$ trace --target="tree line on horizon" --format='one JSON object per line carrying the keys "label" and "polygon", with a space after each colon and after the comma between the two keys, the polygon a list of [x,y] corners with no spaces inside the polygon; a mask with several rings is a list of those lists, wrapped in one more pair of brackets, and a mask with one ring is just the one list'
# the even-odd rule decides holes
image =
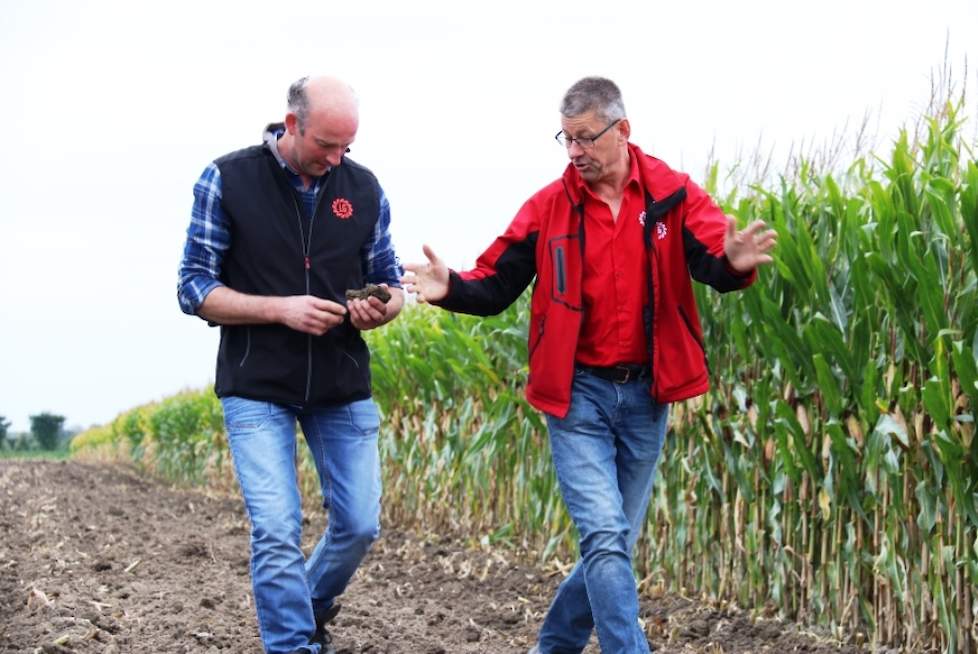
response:
{"label": "tree line on horizon", "polygon": [[31,425],[28,431],[15,432],[11,430],[12,422],[5,416],[0,414],[0,451],[53,451],[67,448],[68,443],[73,436],[82,430],[76,427],[65,428],[66,416],[45,411],[29,417]]}

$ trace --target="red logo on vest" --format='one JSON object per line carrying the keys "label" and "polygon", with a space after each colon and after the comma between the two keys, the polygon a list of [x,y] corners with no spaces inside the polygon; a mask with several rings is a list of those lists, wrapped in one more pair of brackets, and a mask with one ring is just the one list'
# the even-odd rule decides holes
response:
{"label": "red logo on vest", "polygon": [[351,203],[345,198],[337,198],[332,203],[331,207],[334,215],[341,219],[349,219],[353,213],[353,208]]}

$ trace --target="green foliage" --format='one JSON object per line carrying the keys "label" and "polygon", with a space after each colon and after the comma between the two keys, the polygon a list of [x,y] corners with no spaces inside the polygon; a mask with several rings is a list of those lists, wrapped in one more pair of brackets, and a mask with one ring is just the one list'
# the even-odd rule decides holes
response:
{"label": "green foliage", "polygon": [[[186,392],[164,399],[146,418],[149,434],[156,446],[155,464],[158,470],[167,477],[200,482],[212,457],[219,459],[225,456],[225,444],[222,414],[219,402],[212,393]],[[140,415],[132,419],[131,415],[122,421],[122,434],[128,438],[137,457],[142,457],[142,441],[144,434],[138,426],[143,419]]]}
{"label": "green foliage", "polygon": [[[727,201],[743,223],[762,217],[779,231],[776,269],[763,271],[756,285],[739,297],[698,294],[716,387],[676,423],[677,440],[686,445],[666,452],[650,534],[658,553],[651,565],[667,564],[669,582],[693,575],[697,588],[753,606],[775,599],[791,617],[826,621],[847,632],[871,633],[876,642],[903,643],[961,651],[976,647],[969,632],[976,565],[978,466],[973,416],[978,394],[976,379],[978,173],[959,137],[955,107],[930,121],[927,139],[915,144],[904,134],[878,169],[858,163],[841,176],[805,176],[784,180],[779,190]],[[673,548],[663,518],[688,510],[711,526],[697,537]],[[699,476],[720,478],[720,491],[677,473],[695,459]],[[683,493],[663,491],[679,484]]]}
{"label": "green foliage", "polygon": [[7,450],[0,451],[0,459],[28,460],[65,460],[71,455],[67,448],[60,448],[53,450],[40,450],[29,444],[23,447],[17,446]]}
{"label": "green foliage", "polygon": [[123,459],[145,467],[171,480],[194,483],[203,483],[227,473],[228,454],[220,402],[210,389],[196,391],[185,391],[158,402],[134,408],[117,416],[115,420],[107,425],[92,428],[71,439],[70,448],[72,456],[93,456],[98,458]]}
{"label": "green foliage", "polygon": [[11,424],[9,420],[7,420],[5,416],[0,416],[0,449],[3,449],[6,443],[8,435],[8,431]]}
{"label": "green foliage", "polygon": [[29,417],[31,424],[31,434],[40,448],[46,450],[53,450],[58,448],[62,433],[62,428],[66,417],[47,412],[43,412]]}

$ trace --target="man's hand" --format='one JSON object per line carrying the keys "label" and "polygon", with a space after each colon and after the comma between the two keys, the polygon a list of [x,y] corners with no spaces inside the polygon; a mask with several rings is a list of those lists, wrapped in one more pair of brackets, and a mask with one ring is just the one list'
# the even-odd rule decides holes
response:
{"label": "man's hand", "polygon": [[[376,297],[371,296],[365,299],[354,299],[348,300],[347,305],[350,315],[351,324],[359,330],[370,330],[388,322],[388,305]],[[388,288],[387,284],[381,284],[384,288]],[[392,292],[392,301],[396,294]]]}
{"label": "man's hand", "polygon": [[343,322],[347,309],[342,305],[332,301],[309,295],[276,298],[276,321],[281,323],[299,332],[320,336]]}
{"label": "man's hand", "polygon": [[738,273],[747,273],[762,264],[766,264],[773,261],[772,257],[768,254],[776,244],[777,234],[774,230],[766,229],[766,224],[760,220],[755,221],[742,231],[737,231],[735,219],[728,215],[728,223],[724,243],[724,251],[730,266]]}
{"label": "man's hand", "polygon": [[437,301],[447,296],[449,285],[449,270],[442,260],[438,258],[428,245],[423,245],[423,251],[429,263],[409,263],[404,265],[404,269],[409,273],[400,279],[406,291],[416,293],[418,302]]}
{"label": "man's hand", "polygon": [[198,314],[209,321],[223,325],[282,324],[296,331],[319,336],[343,322],[347,310],[342,304],[309,295],[285,296],[260,296],[241,293],[225,286],[219,286],[209,293],[198,310]]}

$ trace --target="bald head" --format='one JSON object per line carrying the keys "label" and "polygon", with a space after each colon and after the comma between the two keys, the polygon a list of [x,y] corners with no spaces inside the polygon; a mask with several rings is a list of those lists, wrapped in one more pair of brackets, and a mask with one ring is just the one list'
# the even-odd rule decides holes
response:
{"label": "bald head", "polygon": [[354,91],[348,84],[337,78],[329,76],[303,77],[290,86],[288,94],[288,112],[295,114],[300,132],[304,133],[309,118],[315,114],[318,120],[333,121],[356,124],[358,120],[358,100]]}
{"label": "bald head", "polygon": [[322,176],[332,168],[341,164],[344,156],[355,139],[358,128],[358,101],[351,87],[341,80],[327,76],[301,78],[290,86],[288,96],[288,111],[285,118],[285,132],[278,140],[278,151],[293,170],[301,176],[306,184],[310,178]]}

